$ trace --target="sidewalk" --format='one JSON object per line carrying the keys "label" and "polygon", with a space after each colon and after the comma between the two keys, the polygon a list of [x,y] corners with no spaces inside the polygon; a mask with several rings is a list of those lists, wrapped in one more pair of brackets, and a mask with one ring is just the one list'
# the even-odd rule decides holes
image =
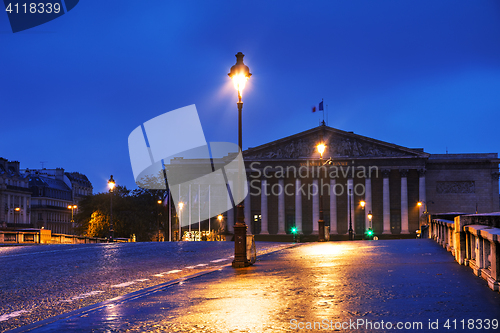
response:
{"label": "sidewalk", "polygon": [[[364,331],[380,332],[389,330],[388,323],[394,331],[397,325],[421,332],[461,331],[462,325],[470,332],[468,320],[474,319],[471,328],[478,328],[479,318],[484,328],[489,319],[490,331],[495,331],[493,319],[500,320],[500,294],[489,289],[484,280],[474,276],[469,268],[458,265],[450,254],[430,240],[388,240],[382,241],[329,242],[304,244],[259,257],[255,265],[244,269],[234,269],[229,266],[170,282],[37,323],[17,329],[11,332],[258,332],[331,331],[357,332]],[[449,329],[444,325],[449,318]]]}

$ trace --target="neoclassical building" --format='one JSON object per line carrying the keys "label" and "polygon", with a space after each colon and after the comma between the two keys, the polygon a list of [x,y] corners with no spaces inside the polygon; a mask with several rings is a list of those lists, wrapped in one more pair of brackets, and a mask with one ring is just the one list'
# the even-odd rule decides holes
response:
{"label": "neoclassical building", "polygon": [[29,187],[29,179],[20,172],[20,162],[16,161],[9,161],[3,158],[0,158],[0,228],[4,228],[10,225],[16,225],[24,227],[30,226],[31,191]]}
{"label": "neoclassical building", "polygon": [[[368,212],[373,213],[372,226],[377,235],[393,235],[414,233],[419,227],[419,221],[426,210],[430,213],[460,212],[467,213],[499,211],[499,161],[497,153],[475,154],[430,154],[421,149],[404,147],[322,125],[318,127],[243,151],[249,185],[249,194],[245,200],[245,219],[251,233],[262,235],[288,235],[294,225],[301,234],[317,235],[321,199],[323,208],[325,225],[330,226],[330,235],[342,235],[348,233],[349,217],[356,235],[363,234],[369,225]],[[231,232],[235,214],[232,210],[227,213],[228,232]],[[316,147],[321,141],[326,145],[322,161]],[[361,207],[361,201],[365,202],[365,208]],[[322,166],[328,160],[329,164]]]}

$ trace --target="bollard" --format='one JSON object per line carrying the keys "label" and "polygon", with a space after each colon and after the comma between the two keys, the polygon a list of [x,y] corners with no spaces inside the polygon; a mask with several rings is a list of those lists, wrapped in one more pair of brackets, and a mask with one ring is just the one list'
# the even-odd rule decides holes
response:
{"label": "bollard", "polygon": [[256,248],[255,244],[254,235],[246,235],[247,239],[246,241],[247,249],[247,259],[250,264],[251,264],[255,263],[256,259]]}

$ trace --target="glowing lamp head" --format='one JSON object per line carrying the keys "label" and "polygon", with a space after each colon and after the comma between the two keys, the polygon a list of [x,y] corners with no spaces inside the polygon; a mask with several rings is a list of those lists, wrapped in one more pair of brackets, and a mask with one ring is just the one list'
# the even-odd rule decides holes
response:
{"label": "glowing lamp head", "polygon": [[244,55],[241,51],[236,54],[237,61],[235,65],[231,67],[230,72],[228,75],[233,81],[234,86],[241,96],[241,94],[246,84],[246,81],[253,75],[249,72],[249,68],[243,63],[243,59]]}
{"label": "glowing lamp head", "polygon": [[158,204],[162,204],[162,200],[158,200],[157,202]]}
{"label": "glowing lamp head", "polygon": [[292,234],[296,234],[297,232],[297,228],[295,227],[294,226],[291,230]]}
{"label": "glowing lamp head", "polygon": [[74,207],[72,205],[67,205],[69,206],[66,208],[71,209]]}
{"label": "glowing lamp head", "polygon": [[16,206],[15,211],[19,212],[21,210],[19,209],[21,208],[17,207]]}
{"label": "glowing lamp head", "polygon": [[365,201],[361,201],[360,204],[361,207],[364,208],[366,204],[366,202]]}
{"label": "glowing lamp head", "polygon": [[321,158],[326,148],[326,145],[322,143],[321,143],[317,145],[317,149],[321,156]]}
{"label": "glowing lamp head", "polygon": [[219,222],[222,221],[223,217],[222,215],[218,215],[217,218]]}
{"label": "glowing lamp head", "polygon": [[113,191],[115,187],[116,183],[115,185],[115,180],[113,179],[113,175],[111,175],[109,180],[108,181],[108,186],[111,192],[112,191]]}
{"label": "glowing lamp head", "polygon": [[179,209],[182,210],[184,205],[184,203],[183,202],[179,202],[178,206],[179,204]]}
{"label": "glowing lamp head", "polygon": [[77,209],[77,205],[73,205],[73,209]]}
{"label": "glowing lamp head", "polygon": [[371,212],[371,210],[367,216],[370,221],[372,220],[373,216]]}
{"label": "glowing lamp head", "polygon": [[422,202],[419,201],[417,204],[418,207],[421,207],[422,206]]}

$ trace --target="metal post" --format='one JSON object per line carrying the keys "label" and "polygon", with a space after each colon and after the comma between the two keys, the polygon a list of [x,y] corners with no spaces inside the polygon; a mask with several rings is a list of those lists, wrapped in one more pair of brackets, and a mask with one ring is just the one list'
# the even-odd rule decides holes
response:
{"label": "metal post", "polygon": [[171,234],[172,232],[172,228],[171,211],[171,203],[172,199],[170,193],[171,195],[171,193],[169,189],[169,200],[168,204],[169,204],[168,210],[169,214],[169,242],[173,241],[172,240]]}
{"label": "metal post", "polygon": [[110,192],[111,199],[110,200],[110,241],[113,241],[114,237],[114,233],[113,218],[113,213],[112,209],[113,203],[112,205],[114,191],[112,189]]}
{"label": "metal post", "polygon": [[[234,232],[235,252],[234,259],[231,265],[235,268],[239,268],[249,266],[246,254],[246,235],[247,227],[244,220],[244,206],[243,201],[237,205],[237,220],[234,226]],[[238,108],[238,142],[241,153],[242,151],[242,108],[243,104],[241,98],[241,94],[238,90],[238,98],[239,100],[237,104]],[[242,177],[241,176],[243,169],[239,159],[238,177]],[[241,192],[242,188],[239,185],[237,190]],[[241,198],[241,195],[237,197]]]}

